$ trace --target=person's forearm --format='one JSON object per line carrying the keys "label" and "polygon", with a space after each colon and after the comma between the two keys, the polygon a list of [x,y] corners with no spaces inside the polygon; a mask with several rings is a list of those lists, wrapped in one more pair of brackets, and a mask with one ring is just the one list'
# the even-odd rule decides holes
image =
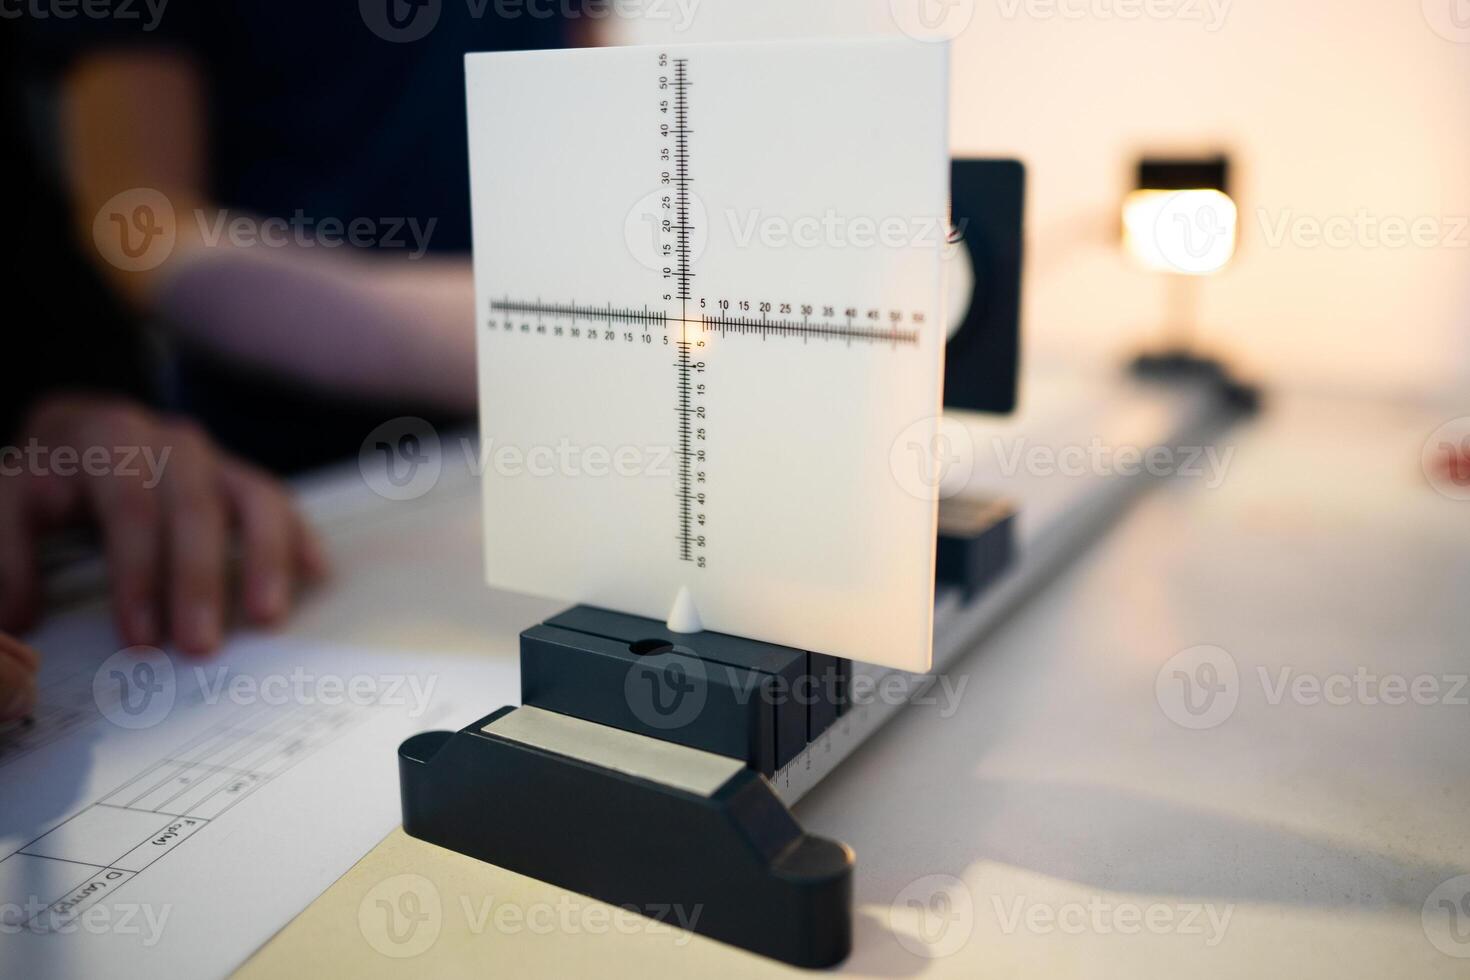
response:
{"label": "person's forearm", "polygon": [[180,338],[253,366],[347,394],[406,399],[456,411],[471,411],[476,403],[473,280],[468,257],[415,260],[332,254],[304,248],[246,249],[197,247],[177,260],[156,291],[155,309]]}
{"label": "person's forearm", "polygon": [[[345,393],[418,400],[451,410],[470,410],[475,403],[472,278],[468,259],[411,259],[295,245],[239,247],[207,235],[220,213],[206,198],[203,77],[190,58],[161,51],[99,53],[81,61],[64,82],[62,125],[78,231],[102,273],[143,315],[160,319],[180,337],[209,350],[285,376]],[[165,249],[159,262],[137,261],[124,245]],[[170,226],[171,239],[156,239],[151,229]],[[110,222],[121,226],[117,242],[95,230],[112,232]]]}

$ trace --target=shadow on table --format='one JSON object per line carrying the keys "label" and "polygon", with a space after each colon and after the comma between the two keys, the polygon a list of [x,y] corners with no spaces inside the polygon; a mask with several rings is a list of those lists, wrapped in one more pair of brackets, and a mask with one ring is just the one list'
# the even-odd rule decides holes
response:
{"label": "shadow on table", "polygon": [[54,829],[80,802],[86,778],[92,766],[93,748],[102,736],[95,728],[68,735],[71,766],[49,767],[38,772],[36,765],[27,765],[28,755],[11,757],[0,768],[0,782],[6,793],[23,793],[28,805],[23,808],[0,806],[0,839],[13,843],[0,851],[0,928],[13,931],[31,921],[47,904],[54,901],[95,873],[96,868],[8,853],[15,848],[22,848]]}
{"label": "shadow on table", "polygon": [[[907,976],[923,972],[930,963],[911,937],[901,936],[890,922],[889,908],[905,903],[916,881],[933,874],[961,877],[976,863],[1006,865],[1078,885],[1102,895],[1138,895],[1152,902],[1253,904],[1369,911],[1399,911],[1418,917],[1427,896],[1448,879],[1470,872],[1470,867],[1424,860],[1381,847],[1354,845],[1324,834],[1119,787],[1081,780],[975,776],[978,761],[1016,725],[1015,704],[999,693],[935,726],[932,709],[911,707],[835,776],[819,786],[797,810],[806,829],[820,835],[839,822],[857,853],[855,946],[848,968],[881,976]],[[1006,692],[1009,664],[962,665],[977,689]],[[995,919],[997,908],[980,883],[969,882],[976,919]],[[855,800],[866,801],[861,815],[850,812]],[[951,773],[950,779],[936,784],[934,773]]]}
{"label": "shadow on table", "polygon": [[[7,793],[22,793],[28,804],[21,811],[8,806],[0,808],[0,838],[29,842],[50,830],[81,801],[83,789],[92,767],[94,748],[104,735],[99,722],[66,734],[68,762],[65,766],[49,766],[38,771],[30,752],[0,761],[0,783]],[[5,740],[12,736],[0,734],[0,752],[5,749]],[[14,734],[18,737],[26,734],[22,731]]]}
{"label": "shadow on table", "polygon": [[[1361,910],[1400,910],[1417,916],[1427,896],[1441,883],[1470,869],[1347,846],[1320,836],[1089,784],[986,779],[964,790],[965,800],[984,799],[983,806],[948,807],[939,798],[916,810],[898,842],[879,867],[859,876],[857,903],[883,910],[858,914],[853,968],[883,976],[910,976],[924,971],[928,960],[905,949],[888,922],[887,907],[914,880],[932,872],[959,875],[977,861],[1006,864],[1108,893],[1177,898],[1182,902],[1253,903]],[[977,919],[995,915],[991,897],[978,888],[972,894]]]}
{"label": "shadow on table", "polygon": [[1106,891],[1186,898],[1334,908],[1419,910],[1427,894],[1446,879],[1466,872],[1465,868],[1425,862],[1335,842],[1322,836],[1213,812],[1203,808],[1132,794],[1115,788],[1078,783],[1013,780],[980,780],[980,791],[966,796],[986,802],[961,814],[938,806],[916,815],[914,835],[953,843],[968,836],[977,846],[962,867],[976,860],[1003,863]]}

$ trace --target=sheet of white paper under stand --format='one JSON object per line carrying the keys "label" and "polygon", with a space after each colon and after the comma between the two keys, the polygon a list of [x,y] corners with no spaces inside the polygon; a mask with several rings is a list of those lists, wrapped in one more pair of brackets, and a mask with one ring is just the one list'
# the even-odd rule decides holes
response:
{"label": "sheet of white paper under stand", "polygon": [[710,629],[915,671],[930,663],[936,492],[947,452],[938,431],[944,331],[942,266],[948,230],[947,49],[907,39],[808,43],[733,44],[472,55],[467,58],[482,435],[486,577],[493,586],[667,620],[679,632]]}

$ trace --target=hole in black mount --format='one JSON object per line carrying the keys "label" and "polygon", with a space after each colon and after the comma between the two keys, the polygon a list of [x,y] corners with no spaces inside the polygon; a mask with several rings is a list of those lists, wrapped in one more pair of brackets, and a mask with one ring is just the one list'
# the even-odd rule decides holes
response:
{"label": "hole in black mount", "polygon": [[667,641],[659,639],[645,639],[630,644],[629,648],[635,655],[642,656],[667,652],[673,649],[673,644]]}

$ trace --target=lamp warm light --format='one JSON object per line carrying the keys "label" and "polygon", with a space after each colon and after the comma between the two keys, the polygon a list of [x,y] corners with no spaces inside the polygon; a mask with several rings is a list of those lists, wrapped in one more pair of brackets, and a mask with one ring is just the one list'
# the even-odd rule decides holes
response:
{"label": "lamp warm light", "polygon": [[1146,269],[1183,275],[1200,276],[1213,274],[1224,268],[1234,256],[1237,242],[1238,210],[1234,201],[1222,190],[1211,188],[1187,188],[1183,189],[1139,189],[1127,194],[1123,207],[1124,243],[1132,258]]}

